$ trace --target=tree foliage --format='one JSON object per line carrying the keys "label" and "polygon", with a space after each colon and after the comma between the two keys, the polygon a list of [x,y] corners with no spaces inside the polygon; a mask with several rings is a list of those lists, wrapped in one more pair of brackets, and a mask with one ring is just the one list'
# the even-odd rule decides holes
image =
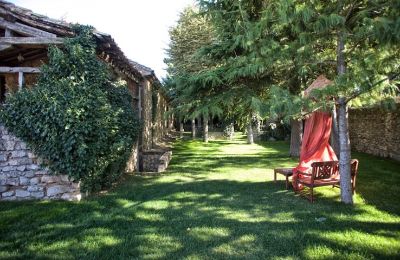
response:
{"label": "tree foliage", "polygon": [[[175,81],[178,87],[184,85],[185,96],[196,97],[198,101],[206,100],[220,105],[223,110],[240,121],[250,122],[253,114],[278,118],[298,118],[318,109],[331,110],[337,107],[346,112],[347,106],[365,106],[384,101],[389,101],[399,94],[400,34],[400,0],[370,0],[354,1],[346,0],[326,1],[248,0],[198,0],[201,14],[212,27],[214,32],[213,42],[199,47],[196,57],[203,60],[208,59],[210,65],[195,72],[188,72],[185,76],[183,82]],[[312,93],[312,98],[304,98],[302,92],[319,74],[324,74],[335,83],[323,90],[317,90]],[[341,161],[341,166],[346,165],[341,171],[346,177],[349,172],[350,160],[350,148],[341,147],[341,158],[348,158]],[[348,132],[347,123],[343,121],[342,133]],[[349,143],[348,136],[342,135],[343,144]],[[343,114],[339,120],[346,120],[347,116]],[[177,92],[178,99],[181,94]]]}
{"label": "tree foliage", "polygon": [[25,89],[9,97],[1,112],[2,122],[16,135],[26,141],[38,156],[42,157],[50,169],[57,174],[67,174],[73,179],[83,181],[83,188],[89,190],[97,190],[111,183],[122,173],[134,143],[137,139],[139,127],[139,123],[131,103],[132,99],[124,83],[120,81],[113,80],[106,65],[96,57],[96,45],[92,35],[92,28],[84,26],[75,26],[77,37],[66,39],[62,49],[55,47],[49,47],[49,63],[43,66],[37,85],[31,89]]}

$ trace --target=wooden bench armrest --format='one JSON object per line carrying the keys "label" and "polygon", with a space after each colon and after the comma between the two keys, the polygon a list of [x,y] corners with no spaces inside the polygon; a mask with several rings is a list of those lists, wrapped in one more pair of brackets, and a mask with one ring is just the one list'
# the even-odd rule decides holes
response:
{"label": "wooden bench armrest", "polygon": [[308,176],[312,176],[312,173],[308,173],[300,171],[298,171],[298,173],[304,175]]}

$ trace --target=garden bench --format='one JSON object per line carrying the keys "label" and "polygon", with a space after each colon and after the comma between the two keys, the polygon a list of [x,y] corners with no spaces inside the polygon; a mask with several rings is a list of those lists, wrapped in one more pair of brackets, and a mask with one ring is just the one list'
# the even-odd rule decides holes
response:
{"label": "garden bench", "polygon": [[[307,195],[307,191],[297,192],[304,196],[312,202],[314,201],[314,188],[319,187],[325,186],[340,187],[339,161],[327,161],[325,162],[315,162],[311,164],[312,169],[311,174],[302,172],[298,172],[304,176],[297,179],[297,182],[302,185],[309,188],[309,192]],[[352,191],[354,195],[355,188],[356,178],[358,170],[358,160],[354,158],[351,162],[351,177]]]}

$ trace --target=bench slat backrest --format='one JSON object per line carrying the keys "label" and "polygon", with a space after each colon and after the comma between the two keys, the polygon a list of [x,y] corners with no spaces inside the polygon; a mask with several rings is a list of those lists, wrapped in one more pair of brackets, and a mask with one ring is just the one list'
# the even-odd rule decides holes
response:
{"label": "bench slat backrest", "polygon": [[312,180],[327,179],[336,177],[339,173],[339,165],[338,161],[326,161],[324,162],[316,162],[312,163]]}

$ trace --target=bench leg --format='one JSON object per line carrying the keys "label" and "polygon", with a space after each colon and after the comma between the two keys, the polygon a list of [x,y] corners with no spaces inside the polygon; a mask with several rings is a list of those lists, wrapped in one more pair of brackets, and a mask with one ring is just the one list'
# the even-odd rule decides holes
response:
{"label": "bench leg", "polygon": [[276,184],[277,177],[277,173],[274,169],[274,181]]}
{"label": "bench leg", "polygon": [[286,177],[286,189],[289,190],[289,182],[287,174]]}
{"label": "bench leg", "polygon": [[311,187],[311,203],[315,202],[314,201],[314,198],[313,187]]}

